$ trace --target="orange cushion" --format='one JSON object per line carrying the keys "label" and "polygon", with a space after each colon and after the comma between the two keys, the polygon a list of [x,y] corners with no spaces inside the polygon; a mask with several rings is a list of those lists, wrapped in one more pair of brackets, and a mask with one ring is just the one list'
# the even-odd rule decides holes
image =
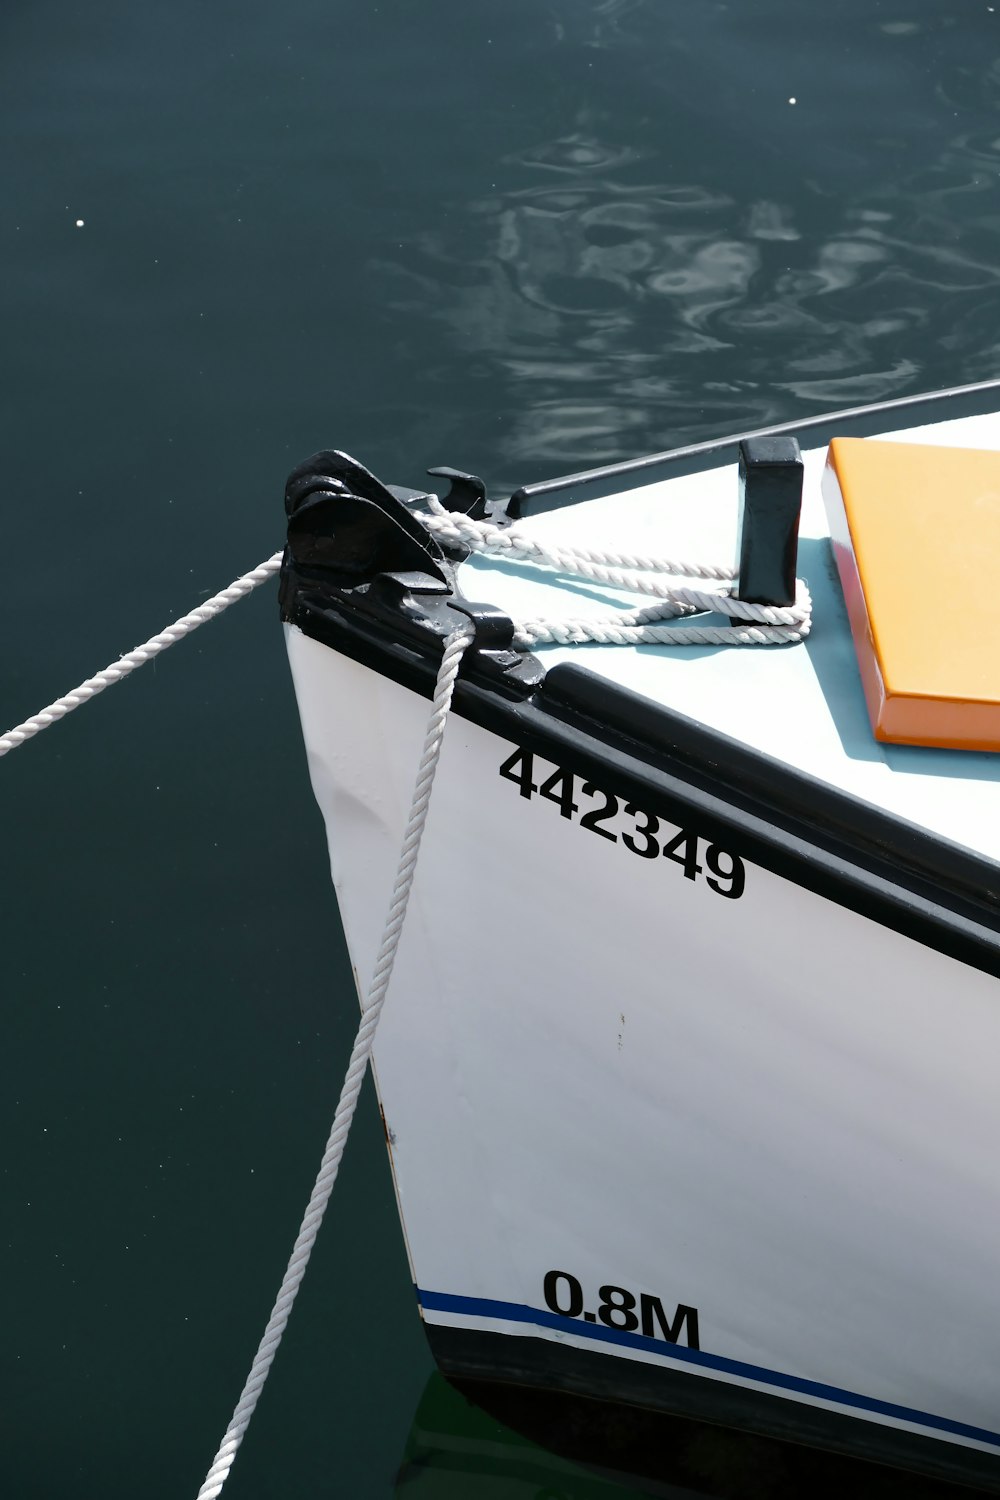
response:
{"label": "orange cushion", "polygon": [[1000,453],[863,439],[833,439],[823,480],[824,499],[873,730],[878,741],[983,750],[1000,750]]}

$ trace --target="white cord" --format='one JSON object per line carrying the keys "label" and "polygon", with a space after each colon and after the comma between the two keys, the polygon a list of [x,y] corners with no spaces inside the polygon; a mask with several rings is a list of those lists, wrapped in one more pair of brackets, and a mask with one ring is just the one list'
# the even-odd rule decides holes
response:
{"label": "white cord", "polygon": [[[518,530],[516,526],[500,527],[491,522],[476,521],[465,515],[447,510],[438,497],[432,494],[427,496],[430,503],[431,517],[421,516],[421,520],[433,531],[449,540],[458,541],[477,550],[488,550],[513,556],[534,557],[541,562],[546,561],[547,549],[529,534]],[[732,580],[737,575],[734,568],[700,563],[675,561],[648,556],[578,548],[564,548],[559,550],[562,557],[572,557],[587,563],[637,571],[664,571],[683,576]]]}
{"label": "white cord", "polygon": [[461,661],[475,633],[466,624],[446,638],[435,691],[382,940],[324,1155],[275,1303],[242,1392],[210,1470],[198,1494],[198,1500],[215,1500],[223,1487],[256,1406],[280,1342],[336,1180],[390,980],[412,886],[446,722]]}
{"label": "white cord", "polygon": [[[659,599],[661,604],[648,611],[624,611],[619,615],[563,621],[538,620],[515,622],[515,643],[524,647],[548,643],[655,644],[677,646],[706,645],[736,646],[786,644],[803,640],[811,628],[811,599],[805,583],[798,579],[795,604],[788,606],[759,605],[736,599],[729,590],[702,590],[678,583],[677,579],[705,578],[732,583],[736,575],[731,567],[620,553],[544,545],[525,532],[447,511],[436,496],[429,496],[430,511],[417,517],[437,538],[502,558],[525,561]],[[702,625],[671,627],[650,622],[707,611],[723,615],[745,627]],[[674,582],[666,582],[664,575],[673,575]]]}
{"label": "white cord", "polygon": [[278,551],[267,560],[139,646],[0,737],[0,758],[24,743],[109,687],[120,681],[209,620],[214,618],[264,583],[280,569],[282,553]]}
{"label": "white cord", "polygon": [[[438,538],[502,557],[526,560],[633,592],[655,596],[661,603],[646,610],[626,610],[610,616],[556,621],[541,619],[515,622],[515,644],[527,648],[535,644],[572,643],[746,646],[794,643],[803,640],[811,628],[811,600],[806,585],[798,579],[795,604],[785,607],[752,604],[734,598],[729,591],[701,590],[662,581],[659,575],[733,582],[733,568],[631,554],[575,548],[547,548],[526,533],[447,511],[436,496],[430,495],[430,512],[417,517]],[[150,639],[0,737],[0,758],[145,664],[264,583],[280,569],[282,554],[278,551],[266,561]],[[655,622],[706,611],[721,613],[744,626],[666,626]]]}
{"label": "white cord", "polygon": [[[604,617],[549,621],[541,619],[515,622],[515,643],[573,642],[752,645],[800,641],[808,632],[812,615],[808,591],[800,581],[793,607],[749,605],[725,592],[699,590],[659,581],[658,574],[732,582],[733,569],[628,554],[545,547],[524,533],[449,513],[433,495],[430,514],[418,517],[438,537],[502,556],[516,557],[659,599],[657,604]],[[445,643],[384,931],[335,1115],[318,1174],[276,1300],[233,1415],[197,1499],[213,1500],[220,1494],[251,1419],[283,1335],[337,1177],[388,988],[405,917],[455,683],[464,654],[475,633],[467,624],[450,633]],[[143,665],[264,583],[280,569],[283,554],[277,552],[256,568],[0,738],[0,758]],[[712,609],[744,623],[744,628],[662,625],[658,621]]]}

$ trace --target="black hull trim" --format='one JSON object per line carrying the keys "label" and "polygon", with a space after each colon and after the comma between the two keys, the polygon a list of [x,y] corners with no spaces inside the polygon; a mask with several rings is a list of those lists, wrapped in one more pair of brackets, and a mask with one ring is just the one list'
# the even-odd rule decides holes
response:
{"label": "black hull trim", "polygon": [[510,1385],[571,1394],[614,1408],[640,1408],[844,1455],[856,1460],[884,1465],[991,1494],[1000,1494],[1000,1457],[736,1385],[651,1364],[607,1356],[542,1339],[424,1323],[434,1359],[445,1376],[477,1399],[476,1386]]}
{"label": "black hull trim", "polygon": [[[828,788],[798,772],[572,664],[556,665],[526,699],[508,695],[477,671],[477,652],[472,652],[456,687],[453,711],[514,746],[521,746],[648,810],[721,843],[755,864],[963,963],[1000,977],[998,934],[1000,867]],[[411,690],[430,698],[440,658],[440,637],[399,638],[344,604],[323,603],[296,589],[289,572],[282,617],[312,638]]]}

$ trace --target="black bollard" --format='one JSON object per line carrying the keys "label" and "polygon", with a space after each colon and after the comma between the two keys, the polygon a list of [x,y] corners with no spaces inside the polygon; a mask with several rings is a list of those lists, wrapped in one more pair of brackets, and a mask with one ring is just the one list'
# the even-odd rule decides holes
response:
{"label": "black bollard", "polygon": [[739,509],[736,565],[738,572],[733,597],[747,602],[785,606],[795,602],[798,530],[802,496],[803,468],[798,442],[792,437],[760,437],[741,440],[739,447]]}

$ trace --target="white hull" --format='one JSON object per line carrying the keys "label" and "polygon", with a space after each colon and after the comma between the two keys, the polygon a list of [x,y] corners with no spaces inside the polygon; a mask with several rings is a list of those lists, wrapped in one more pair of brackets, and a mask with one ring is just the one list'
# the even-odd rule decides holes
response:
{"label": "white hull", "polygon": [[[497,775],[514,746],[459,718],[451,719],[394,982],[376,1044],[377,1078],[413,1275],[427,1323],[544,1339],[620,1360],[669,1367],[991,1453],[1000,1448],[1000,1307],[995,1280],[1000,1258],[1000,1092],[995,1083],[1000,1029],[995,980],[752,864],[740,900],[725,899],[669,861],[638,858]],[[317,795],[327,823],[334,879],[355,972],[371,971],[425,723],[426,700],[290,629],[288,643]],[[671,1324],[678,1304],[697,1309],[700,1351],[688,1349],[688,1319],[673,1345],[656,1319],[653,1339],[551,1314],[542,1285],[550,1269],[576,1277],[588,1311],[599,1310],[599,1287],[613,1285],[660,1301]],[[634,834],[636,820],[619,813],[605,828]],[[535,779],[555,768],[539,756]]]}
{"label": "white hull", "polygon": [[[786,830],[781,838],[710,785],[668,783],[644,803],[620,748],[598,765],[585,741],[502,707],[491,715],[459,700],[448,729],[396,969],[375,1047],[376,1076],[414,1283],[433,1347],[446,1371],[535,1382],[692,1413],[990,1482],[1000,1451],[1000,1087],[1000,1003],[975,921],[956,921],[950,937],[923,923],[921,897]],[[364,984],[373,966],[427,716],[427,697],[288,625],[287,640],[315,793],[326,821],[333,877],[355,973]]]}

